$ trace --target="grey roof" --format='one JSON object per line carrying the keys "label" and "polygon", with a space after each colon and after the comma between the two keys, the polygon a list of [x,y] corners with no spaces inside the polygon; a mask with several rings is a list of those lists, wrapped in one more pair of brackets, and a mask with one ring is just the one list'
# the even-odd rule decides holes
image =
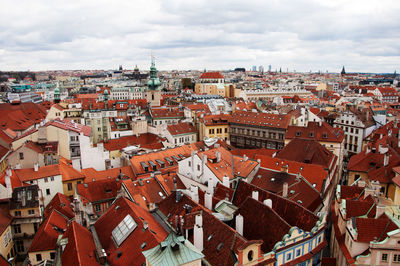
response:
{"label": "grey roof", "polygon": [[204,256],[201,252],[182,236],[177,236],[171,232],[165,240],[155,247],[149,250],[142,252],[146,259],[149,264],[153,266],[160,265],[164,266],[173,265],[180,265],[194,261],[203,258]]}

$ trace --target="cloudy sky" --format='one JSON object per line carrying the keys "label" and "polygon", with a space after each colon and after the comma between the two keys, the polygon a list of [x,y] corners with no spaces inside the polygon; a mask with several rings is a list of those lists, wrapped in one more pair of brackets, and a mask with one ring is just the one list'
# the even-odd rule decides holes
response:
{"label": "cloudy sky", "polygon": [[400,72],[400,1],[396,0],[313,0],[242,0],[238,1],[212,0],[114,0],[110,1],[98,0],[0,0],[0,70],[98,69],[115,69],[121,64],[124,68],[133,69],[136,64],[142,69],[149,69],[151,52],[155,55],[157,67],[162,70],[181,69],[229,69],[262,65],[267,69],[270,64],[273,69],[304,71],[322,71],[339,72],[344,64],[347,71],[374,72]]}

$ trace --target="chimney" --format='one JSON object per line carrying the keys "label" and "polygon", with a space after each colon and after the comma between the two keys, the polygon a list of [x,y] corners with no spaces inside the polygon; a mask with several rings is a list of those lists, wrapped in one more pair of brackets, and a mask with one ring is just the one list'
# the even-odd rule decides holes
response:
{"label": "chimney", "polygon": [[208,181],[207,193],[208,192],[212,197],[213,195],[214,190],[213,185],[213,179],[210,177]]}
{"label": "chimney", "polygon": [[282,196],[286,198],[288,195],[288,184],[286,181],[283,185],[283,187]]}
{"label": "chimney", "polygon": [[21,169],[21,167],[20,163],[17,163],[15,167],[15,169]]}
{"label": "chimney", "polygon": [[217,162],[219,163],[221,160],[221,153],[218,151],[216,151]]}
{"label": "chimney", "polygon": [[9,176],[9,172],[11,172],[11,170],[7,169],[7,172],[5,176],[5,183],[7,191],[7,198],[11,198],[12,194],[11,176],[11,173]]}
{"label": "chimney", "polygon": [[212,202],[212,195],[209,193],[205,193],[204,204],[207,209],[211,210],[213,209]]}
{"label": "chimney", "polygon": [[272,200],[271,199],[267,199],[262,202],[267,206],[272,209]]}
{"label": "chimney", "polygon": [[323,126],[322,125],[322,120],[318,120],[320,121],[317,123],[319,123],[319,127]]}
{"label": "chimney", "polygon": [[202,157],[202,175],[204,173],[204,169],[205,169],[207,162],[207,155],[203,154]]}
{"label": "chimney", "polygon": [[369,145],[367,145],[366,149],[366,153],[367,155],[370,151],[371,153],[371,149]]}
{"label": "chimney", "polygon": [[24,207],[26,206],[26,192],[27,191],[23,190],[21,192],[21,206]]}
{"label": "chimney", "polygon": [[259,193],[258,191],[252,191],[252,198],[258,201]]}
{"label": "chimney", "polygon": [[7,168],[6,172],[6,176],[7,174],[10,178],[12,174],[12,172],[10,168],[9,168]]}
{"label": "chimney", "polygon": [[225,175],[223,177],[223,185],[228,188],[230,188],[230,186],[229,177]]}
{"label": "chimney", "polygon": [[194,246],[201,251],[203,251],[203,224],[202,215],[201,211],[199,215],[198,213],[195,218],[194,235]]}
{"label": "chimney", "polygon": [[385,167],[386,166],[389,164],[389,154],[387,151],[384,155],[384,163],[383,161]]}
{"label": "chimney", "polygon": [[381,215],[385,213],[385,211],[386,207],[384,206],[378,206],[380,205],[376,206],[376,212],[375,219],[378,219]]}
{"label": "chimney", "polygon": [[193,185],[191,187],[192,194],[191,192],[192,196],[192,200],[196,202],[197,203],[199,203],[199,200],[198,187]]}
{"label": "chimney", "polygon": [[142,186],[143,186],[143,179],[139,178],[138,181],[139,185]]}
{"label": "chimney", "polygon": [[148,229],[148,223],[149,222],[145,221],[143,223],[143,229],[144,231]]}
{"label": "chimney", "polygon": [[244,153],[243,157],[243,161],[247,161],[248,159],[248,158]]}
{"label": "chimney", "polygon": [[37,172],[39,168],[39,167],[38,163],[35,163],[34,166],[34,171]]}
{"label": "chimney", "polygon": [[75,216],[75,220],[78,224],[82,225],[82,222],[80,210],[79,202],[77,198],[74,198],[72,205],[73,205],[73,209]]}
{"label": "chimney", "polygon": [[235,219],[236,229],[236,230],[239,234],[243,236],[243,232],[244,218],[242,215],[238,214]]}
{"label": "chimney", "polygon": [[182,192],[180,191],[176,191],[176,201],[177,203],[180,202],[180,201],[182,197]]}

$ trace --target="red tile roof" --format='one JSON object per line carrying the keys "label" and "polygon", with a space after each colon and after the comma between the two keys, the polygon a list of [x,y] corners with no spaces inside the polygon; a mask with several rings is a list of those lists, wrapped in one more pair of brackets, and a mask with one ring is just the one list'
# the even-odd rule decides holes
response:
{"label": "red tile roof", "polygon": [[32,180],[34,180],[47,177],[56,176],[61,174],[59,167],[59,165],[50,165],[46,166],[38,167],[38,171],[36,171],[32,168],[18,169],[14,170],[15,173],[22,182],[26,182]]}
{"label": "red tile roof", "polygon": [[261,159],[261,167],[277,171],[281,171],[282,167],[287,168],[288,173],[296,174],[300,173],[313,187],[315,183],[315,188],[321,193],[323,192],[323,188],[324,180],[328,178],[328,173],[323,166],[314,164],[310,164],[276,158],[273,158],[269,156],[261,155],[255,155],[256,159]]}
{"label": "red tile roof", "polygon": [[63,234],[67,227],[68,221],[66,218],[55,210],[53,210],[50,214],[42,223],[36,233],[28,252],[34,252],[43,251],[56,250],[57,246],[57,240],[59,235]]}
{"label": "red tile roof", "polygon": [[59,167],[59,169],[61,173],[63,182],[68,181],[79,179],[84,179],[85,177],[82,173],[72,167],[72,165],[71,165],[66,162],[62,160],[60,160]]}
{"label": "red tile roof", "polygon": [[387,233],[394,230],[399,228],[384,214],[378,219],[372,218],[356,218],[356,226],[358,235],[357,236],[357,242],[364,242],[368,243],[373,240],[377,239],[378,242],[383,240],[387,237]]}
{"label": "red tile roof", "polygon": [[210,112],[208,105],[203,103],[192,103],[188,104],[184,104],[183,106],[193,111],[203,111]]}
{"label": "red tile roof", "polygon": [[13,217],[7,212],[4,210],[0,209],[0,235],[4,233],[4,232],[8,227],[11,223]]}
{"label": "red tile roof", "polygon": [[318,122],[308,122],[307,127],[289,126],[285,136],[286,139],[302,138],[307,139],[313,139],[322,142],[328,142],[341,143],[344,139],[344,133],[342,129],[338,128],[334,128],[327,123],[323,121],[320,126]]}
{"label": "red tile roof", "polygon": [[319,191],[310,184],[304,177],[293,174],[288,174],[288,173],[269,170],[264,168],[260,168],[250,183],[254,185],[263,189],[277,194],[282,196],[283,192],[283,184],[286,183],[288,184],[288,193],[287,198],[295,202],[300,201],[302,202],[302,206],[313,212],[322,204],[322,200]]}
{"label": "red tile roof", "polygon": [[206,72],[201,74],[200,79],[224,79],[224,76],[219,72]]}
{"label": "red tile roof", "polygon": [[90,138],[91,132],[91,127],[77,123],[69,121],[70,120],[60,120],[56,119],[58,120],[51,121],[46,124],[46,126],[53,126],[66,130],[73,131],[78,133],[82,133],[86,136],[89,136]]}
{"label": "red tile roof", "polygon": [[21,103],[17,105],[12,104],[8,103],[4,103],[0,105],[0,128],[4,130],[8,128],[15,131],[22,131],[27,129],[35,124],[39,124],[46,116],[46,110],[41,106],[37,104],[33,103]]}
{"label": "red tile roof", "polygon": [[340,199],[352,199],[359,198],[360,195],[364,192],[364,188],[363,187],[355,186],[347,186],[341,185],[340,188]]}
{"label": "red tile roof", "polygon": [[258,149],[235,149],[231,150],[231,153],[235,155],[242,156],[242,158],[245,154],[248,158],[256,160],[256,155],[264,155],[273,157],[272,156],[279,150],[274,149],[260,148]]}
{"label": "red tile roof", "polygon": [[232,115],[224,114],[216,114],[214,115],[206,115],[202,118],[199,120],[207,126],[222,125],[228,125],[228,121],[231,116]]}
{"label": "red tile roof", "polygon": [[116,179],[105,179],[107,180],[102,180],[77,184],[77,191],[80,196],[84,199],[90,202],[95,202],[112,199],[116,197],[118,192],[121,187],[121,181],[117,181]]}
{"label": "red tile roof", "polygon": [[87,182],[103,180],[106,180],[110,178],[114,179],[117,178],[123,179],[130,178],[135,178],[135,175],[132,170],[130,166],[123,166],[125,167],[113,168],[101,171],[98,171],[93,168],[88,168],[80,170],[85,177],[85,181]]}
{"label": "red tile roof", "polygon": [[[217,147],[219,148],[210,149],[206,151],[200,152],[198,154],[201,159],[203,155],[207,155],[207,166],[221,182],[222,182],[225,175],[232,179],[236,176],[247,178],[251,172],[255,169],[258,164],[256,161],[248,159],[246,161],[241,157],[233,155],[226,149],[222,147]],[[217,161],[217,152],[220,153],[220,162]],[[232,159],[233,161],[233,169],[235,176],[233,175],[232,170]]]}
{"label": "red tile roof", "polygon": [[67,196],[63,194],[59,193],[57,193],[50,202],[49,202],[44,211],[44,217],[46,217],[54,210],[56,210],[63,215],[70,219],[74,217],[75,216],[73,211],[71,207],[71,203],[72,203],[71,199]]}
{"label": "red tile roof", "polygon": [[278,158],[300,162],[321,165],[328,169],[331,168],[332,162],[336,160],[336,156],[315,140],[298,139],[296,138],[290,141],[282,150],[277,153],[276,157]]}
{"label": "red tile roof", "polygon": [[91,232],[81,225],[73,221],[68,227],[65,233],[64,232],[63,238],[67,238],[68,242],[65,248],[62,253],[61,257],[61,261],[63,265],[83,265],[87,266],[100,265],[96,259],[95,252],[96,248]]}
{"label": "red tile roof", "polygon": [[114,139],[104,142],[104,148],[110,151],[121,150],[126,147],[128,146],[135,145],[140,145],[141,148],[152,149],[159,149],[163,148],[163,146],[162,142],[166,140],[163,138],[151,133],[146,133],[138,136],[130,136],[122,137],[118,139]]}
{"label": "red tile roof", "polygon": [[[95,226],[99,239],[103,247],[109,255],[107,258],[111,265],[140,265],[145,263],[145,258],[141,252],[155,247],[167,237],[167,233],[154,217],[146,210],[125,198],[119,198],[97,221],[94,226]],[[121,244],[118,248],[112,238],[112,230],[129,214],[133,219],[137,225],[137,226]],[[147,222],[148,226],[147,230],[143,229],[144,222]]]}
{"label": "red tile roof", "polygon": [[[207,209],[191,200],[187,195],[183,195],[180,201],[176,203],[176,194],[174,191],[172,194],[162,201],[159,205],[159,209],[165,216],[169,217],[168,220],[175,229],[179,227],[175,221],[175,217],[183,216],[184,222],[184,226],[182,227],[189,229],[194,227],[194,223],[195,215],[202,211],[203,223],[203,228],[204,248],[202,252],[205,256],[206,260],[212,265],[234,265],[236,258],[231,257],[233,253],[237,253],[238,248],[249,241],[239,234],[232,228],[217,218]],[[193,207],[190,213],[187,215],[184,208],[185,204],[189,205]],[[193,237],[189,239],[193,244]]]}
{"label": "red tile roof", "polygon": [[171,135],[175,136],[185,134],[192,134],[197,132],[192,123],[184,122],[180,122],[180,123],[166,126],[168,131],[169,131]]}
{"label": "red tile roof", "polygon": [[[251,184],[245,182],[239,181],[239,183],[234,194],[233,203],[234,205],[239,206],[245,201],[247,197],[251,197],[254,190],[259,192],[258,200],[262,202],[267,199],[272,199],[272,209],[281,217],[291,226],[296,226],[303,230],[310,232],[315,225],[319,218],[310,211],[305,208],[298,203],[291,201],[273,193],[271,193]],[[253,212],[254,217],[253,219],[257,220],[257,213]]]}
{"label": "red tile roof", "polygon": [[178,108],[164,108],[160,107],[162,108],[151,108],[150,111],[151,117],[154,119],[173,118],[184,118],[184,112],[182,111]]}
{"label": "red tile roof", "polygon": [[261,127],[278,128],[287,129],[290,121],[290,115],[285,115],[265,113],[255,112],[237,111],[234,112],[229,120],[229,123],[239,124],[252,125]]}
{"label": "red tile roof", "polygon": [[[283,236],[288,233],[291,227],[279,214],[269,207],[262,203],[248,196],[242,203],[239,207],[236,213],[242,215],[244,219],[243,228],[243,236],[247,239],[255,240],[256,239],[260,239],[264,241],[261,247],[263,253],[267,253],[271,251],[276,243],[282,240]],[[258,226],[261,224],[265,224],[267,223],[274,226]]]}

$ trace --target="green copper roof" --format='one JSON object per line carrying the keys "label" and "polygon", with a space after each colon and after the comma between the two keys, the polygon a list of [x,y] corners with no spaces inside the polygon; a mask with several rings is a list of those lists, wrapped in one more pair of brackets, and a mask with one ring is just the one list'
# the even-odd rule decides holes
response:
{"label": "green copper roof", "polygon": [[142,252],[149,264],[153,266],[158,265],[162,266],[175,265],[179,265],[191,262],[200,259],[205,256],[199,251],[188,241],[182,236],[177,236],[171,232],[165,240],[158,245],[152,249]]}
{"label": "green copper roof", "polygon": [[155,66],[155,61],[153,56],[152,59],[150,70],[150,78],[147,84],[150,90],[155,90],[162,84],[157,76],[157,70]]}

